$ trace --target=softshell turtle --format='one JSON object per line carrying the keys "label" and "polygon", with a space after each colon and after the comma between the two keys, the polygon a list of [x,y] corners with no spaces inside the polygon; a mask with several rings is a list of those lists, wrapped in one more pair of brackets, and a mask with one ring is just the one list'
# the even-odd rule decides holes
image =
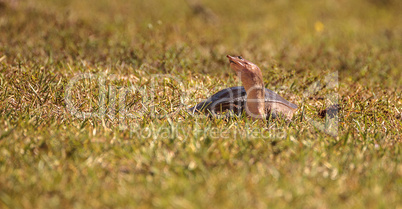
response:
{"label": "softshell turtle", "polygon": [[264,87],[263,79],[261,71],[258,66],[240,56],[233,56],[227,55],[230,63],[230,67],[235,71],[242,82],[243,86],[232,87],[221,90],[206,100],[189,109],[193,113],[204,113],[208,114],[221,113],[231,110],[238,115],[245,111],[246,115],[255,119],[261,119],[276,118],[281,115],[290,121],[298,106],[286,100],[271,90]]}

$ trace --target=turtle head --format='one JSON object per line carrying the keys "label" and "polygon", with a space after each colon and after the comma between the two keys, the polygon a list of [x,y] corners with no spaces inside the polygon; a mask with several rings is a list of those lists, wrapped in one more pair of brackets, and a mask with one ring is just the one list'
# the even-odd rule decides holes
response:
{"label": "turtle head", "polygon": [[230,67],[236,72],[245,87],[249,87],[259,85],[263,85],[263,82],[262,73],[258,66],[251,62],[245,59],[240,56],[233,56],[227,55],[227,59],[228,58],[230,63]]}

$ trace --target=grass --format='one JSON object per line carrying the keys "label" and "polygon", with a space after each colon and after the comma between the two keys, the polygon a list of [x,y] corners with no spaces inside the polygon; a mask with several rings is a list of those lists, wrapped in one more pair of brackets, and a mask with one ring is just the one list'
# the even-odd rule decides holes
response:
{"label": "grass", "polygon": [[[402,179],[401,148],[402,110],[401,24],[400,1],[291,1],[204,1],[197,6],[196,1],[100,1],[20,1],[2,0],[0,7],[0,208],[124,208],[129,207],[152,208],[268,208],[401,208]],[[240,84],[225,59],[226,54],[240,55],[260,66],[267,86],[300,107],[291,124],[278,120],[265,123],[239,118],[227,120],[188,115],[185,110],[218,90]],[[306,115],[318,121],[316,113],[331,104],[327,95],[339,93],[340,110],[337,137],[332,137],[316,128],[305,119]],[[324,76],[332,72],[339,72],[339,85],[332,89],[325,85],[317,92],[305,95],[316,82],[325,83]],[[77,111],[97,113],[83,118],[72,115],[70,102]],[[82,73],[93,75],[73,82]]]}

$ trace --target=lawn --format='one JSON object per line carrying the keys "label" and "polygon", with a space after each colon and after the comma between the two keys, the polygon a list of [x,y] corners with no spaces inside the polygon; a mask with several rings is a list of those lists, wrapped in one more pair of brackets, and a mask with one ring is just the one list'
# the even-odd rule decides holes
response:
{"label": "lawn", "polygon": [[[202,0],[157,1],[55,0],[0,0],[0,208],[310,208],[402,208],[402,23],[402,0],[326,0],[322,1]],[[266,86],[300,107],[291,122],[281,120],[253,121],[245,117],[218,118],[189,114],[186,110],[221,89],[242,84],[228,64],[227,55],[241,55],[261,67]],[[341,106],[336,118],[319,118],[318,113],[336,102]]]}

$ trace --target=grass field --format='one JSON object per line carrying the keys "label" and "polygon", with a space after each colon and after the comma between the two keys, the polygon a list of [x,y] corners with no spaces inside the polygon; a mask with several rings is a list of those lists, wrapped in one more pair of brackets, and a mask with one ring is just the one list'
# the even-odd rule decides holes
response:
{"label": "grass field", "polygon": [[[397,0],[260,1],[256,0],[190,1],[90,0],[86,1],[0,0],[0,208],[298,208],[402,208],[402,132],[402,2]],[[261,67],[266,86],[297,105],[299,109],[291,123],[283,121],[255,122],[243,117],[228,120],[189,115],[186,110],[221,89],[239,85],[239,81],[229,66],[226,54],[241,55]],[[325,119],[318,119],[317,113],[332,104],[329,95],[336,95],[341,108],[334,138],[307,120],[306,116],[324,124]],[[327,85],[324,77],[332,73],[338,76],[338,85]],[[80,112],[94,113],[83,116]]]}

